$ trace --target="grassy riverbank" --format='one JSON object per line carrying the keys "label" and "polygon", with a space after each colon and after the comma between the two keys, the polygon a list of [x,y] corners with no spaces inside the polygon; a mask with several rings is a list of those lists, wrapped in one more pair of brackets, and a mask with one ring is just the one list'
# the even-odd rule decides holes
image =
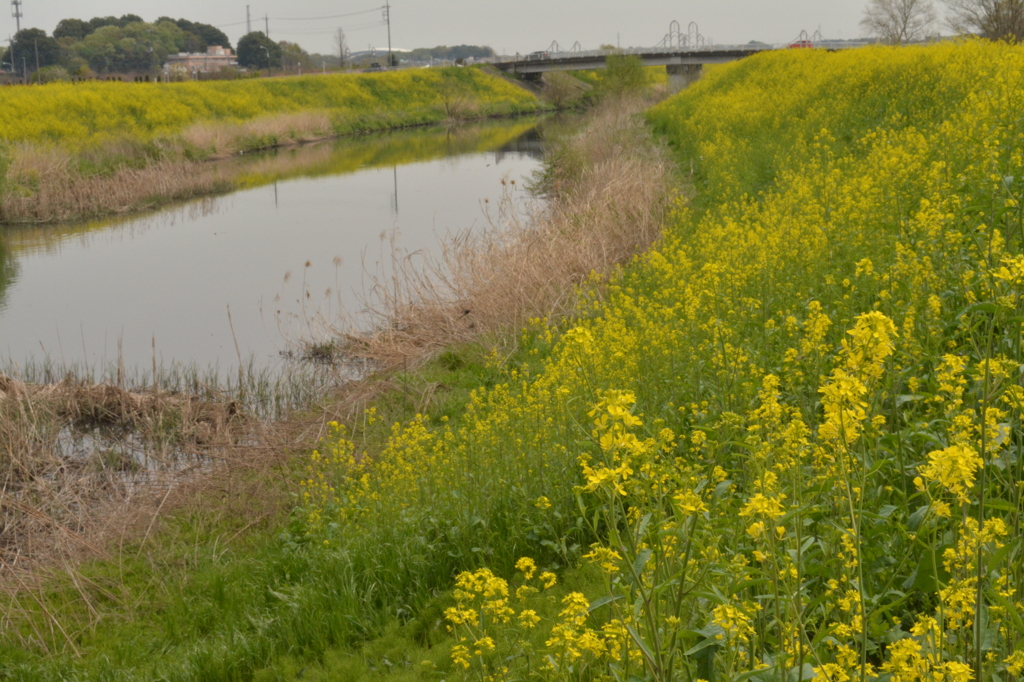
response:
{"label": "grassy riverbank", "polygon": [[28,88],[5,88],[0,94],[0,126],[4,130],[0,151],[0,222],[52,222],[134,211],[169,201],[229,189],[232,182],[201,161],[327,137],[452,121],[520,114],[539,110],[544,106],[529,92],[480,69],[449,69],[194,83],[58,83]]}
{"label": "grassy riverbank", "polygon": [[[38,574],[17,574],[3,566],[7,587],[1,673],[32,680],[64,673],[88,679],[113,673],[125,679],[149,678],[156,669],[183,678],[247,677],[283,656],[311,662],[330,650],[345,659],[362,643],[399,624],[390,597],[382,601],[358,587],[335,582],[347,561],[334,554],[303,559],[310,542],[282,513],[290,492],[300,493],[306,458],[289,459],[288,452],[300,439],[260,434],[258,447],[228,446],[212,452],[217,471],[192,483],[186,478],[171,488],[165,510],[162,495],[134,502],[135,528],[125,526],[123,540],[100,542],[102,560],[62,567],[40,583],[47,595],[38,600],[31,597]],[[343,421],[366,424],[366,447],[378,451],[387,435],[361,411],[369,397],[385,421],[398,421],[420,410],[438,419],[458,419],[473,390],[506,374],[490,343],[499,343],[506,363],[535,363],[536,357],[516,348],[519,320],[573,307],[574,285],[594,270],[606,272],[657,236],[667,176],[663,153],[655,149],[628,109],[612,109],[594,124],[588,138],[571,146],[576,164],[561,180],[563,197],[535,222],[508,225],[500,241],[477,253],[472,272],[482,272],[487,258],[500,270],[522,262],[521,255],[532,253],[538,269],[525,268],[526,279],[504,278],[477,291],[480,305],[506,317],[474,321],[475,338],[464,328],[445,353],[420,371],[390,373],[366,385],[351,386]],[[203,640],[221,648],[220,636],[240,627],[261,610],[267,589],[277,592],[282,575],[304,576],[303,601],[327,590],[337,593],[311,618],[270,624],[244,645],[248,653],[234,647],[212,657]],[[316,442],[317,419],[299,417],[285,430],[306,435],[304,443]],[[432,597],[414,590],[407,595],[406,614]],[[455,549],[460,562],[474,555],[468,535]],[[542,241],[557,245],[563,252],[540,253],[535,246]],[[348,605],[363,600],[367,610],[357,619]],[[434,641],[441,634],[431,621],[422,636]],[[50,624],[69,636],[46,640]],[[439,648],[427,654],[443,664],[448,653]],[[445,584],[443,568],[428,579]],[[595,244],[590,250],[577,248],[584,238]],[[523,285],[537,287],[530,297],[524,296]],[[377,542],[365,535],[365,547],[370,550]],[[530,279],[543,273],[543,287]],[[451,301],[437,313],[448,316]],[[404,634],[395,641],[408,644]]]}
{"label": "grassy riverbank", "polygon": [[[1017,679],[1024,670],[1024,563],[1021,552],[1024,463],[1022,340],[1024,298],[1024,90],[1024,48],[970,41],[926,48],[780,51],[724,67],[647,115],[672,144],[681,168],[694,170],[695,200],[676,202],[660,241],[610,279],[592,278],[576,289],[575,317],[557,324],[536,318],[523,333],[514,353],[488,352],[489,340],[450,349],[403,388],[328,430],[298,475],[303,484],[289,524],[225,550],[231,530],[187,518],[174,525],[181,553],[94,565],[79,583],[22,594],[1,656],[12,679],[241,679],[549,679],[767,680]],[[611,129],[610,161],[643,147],[645,137]],[[631,214],[627,206],[606,208],[617,220]]]}

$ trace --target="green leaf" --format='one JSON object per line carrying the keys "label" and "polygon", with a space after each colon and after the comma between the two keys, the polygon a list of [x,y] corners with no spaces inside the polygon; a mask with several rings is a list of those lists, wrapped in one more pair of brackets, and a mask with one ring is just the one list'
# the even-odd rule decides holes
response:
{"label": "green leaf", "polygon": [[912,532],[917,532],[926,516],[930,508],[930,505],[923,505],[913,512],[908,519],[907,528]]}
{"label": "green leaf", "polygon": [[936,558],[941,558],[944,548],[939,546],[934,553],[927,550],[923,552],[917,568],[902,585],[903,590],[915,590],[931,594],[936,592],[940,585],[948,581],[949,575],[941,565],[936,566]]}
{"label": "green leaf", "polygon": [[718,499],[727,493],[733,482],[730,480],[726,480],[717,484],[712,494],[712,499]]}
{"label": "green leaf", "polygon": [[601,597],[591,602],[588,608],[588,613],[593,611],[605,605],[624,598],[624,596],[620,595],[615,597],[609,596]]}
{"label": "green leaf", "polygon": [[878,515],[880,518],[887,519],[899,508],[894,505],[885,505],[880,508]]}
{"label": "green leaf", "polygon": [[653,553],[652,549],[643,549],[638,554],[637,558],[634,562],[632,568],[633,574],[638,577],[642,574],[643,570]]}
{"label": "green leaf", "polygon": [[627,625],[627,630],[634,641],[641,650],[642,653],[647,660],[651,662],[655,662],[655,657],[646,643],[635,629],[631,625]]}
{"label": "green leaf", "polygon": [[697,674],[699,679],[707,680],[707,682],[714,682],[715,678],[714,657],[719,647],[716,640],[711,642],[713,643],[696,654],[697,664]]}
{"label": "green leaf", "polygon": [[690,631],[691,633],[696,634],[704,638],[696,645],[683,653],[687,656],[692,656],[710,646],[717,646],[720,642],[717,635],[724,635],[724,630],[719,626],[712,624],[700,631]]}
{"label": "green leaf", "polygon": [[980,312],[985,313],[994,313],[998,311],[998,308],[996,304],[991,302],[979,302],[963,309],[957,314],[956,319],[959,319],[967,315]]}
{"label": "green leaf", "polygon": [[635,536],[638,540],[642,540],[648,526],[652,518],[652,513],[647,513],[643,518],[636,532]]}
{"label": "green leaf", "polygon": [[987,564],[987,569],[990,573],[998,568],[999,565],[1008,554],[1016,549],[1020,542],[1020,538],[1014,538],[1013,540],[1007,543],[989,557]]}

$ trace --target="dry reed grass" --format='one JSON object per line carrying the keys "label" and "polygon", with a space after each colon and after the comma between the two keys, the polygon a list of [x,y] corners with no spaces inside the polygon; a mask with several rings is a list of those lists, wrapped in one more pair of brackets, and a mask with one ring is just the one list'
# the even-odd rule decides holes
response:
{"label": "dry reed grass", "polygon": [[[6,179],[0,185],[0,223],[41,223],[60,222],[146,210],[168,202],[187,199],[230,189],[232,180],[242,169],[232,165],[223,166],[187,159],[184,150],[175,147],[164,150],[163,158],[151,159],[131,140],[119,138],[107,141],[101,148],[85,152],[77,157],[63,149],[24,143],[11,147]],[[314,141],[333,135],[329,116],[322,112],[304,112],[263,118],[241,123],[211,122],[195,124],[182,135],[182,145],[199,150],[206,158],[226,158],[238,152]],[[119,167],[109,172],[83,172],[83,166],[99,165],[112,159],[121,159]]]}
{"label": "dry reed grass", "polygon": [[344,339],[344,352],[390,367],[415,365],[451,345],[497,334],[510,341],[531,318],[555,319],[574,313],[580,286],[594,273],[604,275],[650,245],[659,235],[671,189],[671,165],[666,151],[652,140],[639,115],[643,103],[625,99],[606,102],[583,132],[554,151],[562,168],[553,176],[549,202],[522,208],[510,186],[489,229],[477,234],[466,233],[447,240],[438,258],[395,255],[392,274],[377,276],[365,302],[376,330],[369,334],[357,333],[363,321],[349,316],[335,328]]}
{"label": "dry reed grass", "polygon": [[330,115],[326,112],[306,111],[302,112],[267,116],[243,122],[211,121],[197,123],[183,132],[182,138],[185,143],[214,158],[229,156],[245,151],[312,141],[334,135],[334,129]]}
{"label": "dry reed grass", "polygon": [[77,161],[66,151],[23,144],[12,150],[6,181],[0,184],[0,223],[36,223],[59,222],[147,209],[168,201],[179,200],[223,190],[228,187],[228,180],[218,166],[183,160],[160,160],[142,167],[123,166],[113,172],[83,175]]}
{"label": "dry reed grass", "polygon": [[167,494],[195,473],[208,468],[218,453],[254,439],[261,425],[243,417],[234,401],[201,400],[187,394],[129,392],[113,384],[86,384],[70,378],[55,384],[33,385],[0,374],[0,563],[9,569],[51,563],[58,557],[65,565],[73,555],[105,555],[105,537],[115,528],[126,529],[138,515],[124,513],[128,507]]}

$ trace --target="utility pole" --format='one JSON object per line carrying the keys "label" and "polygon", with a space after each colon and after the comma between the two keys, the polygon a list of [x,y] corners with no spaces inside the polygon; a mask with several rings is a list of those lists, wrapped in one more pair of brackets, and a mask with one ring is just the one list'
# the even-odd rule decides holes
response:
{"label": "utility pole", "polygon": [[391,41],[391,35],[390,12],[389,0],[386,0],[385,15],[385,20],[387,21],[388,33],[388,69],[392,68],[393,64],[393,59]]}
{"label": "utility pole", "polygon": [[10,59],[11,71],[15,74],[17,73],[16,64],[16,56],[14,48],[14,44],[12,39],[9,35],[8,41],[10,48]]}
{"label": "utility pole", "polygon": [[250,7],[248,4],[246,7],[247,21],[246,19],[247,30],[247,34],[252,33],[251,24]]}
{"label": "utility pole", "polygon": [[16,19],[17,31],[20,32],[20,20],[23,16],[21,9],[21,7],[23,0],[12,0],[12,16]]}
{"label": "utility pole", "polygon": [[34,40],[35,55],[36,61],[36,74],[40,70],[40,66],[38,50],[38,44],[37,40]]}
{"label": "utility pole", "polygon": [[269,19],[267,14],[265,14],[265,34],[268,39],[269,37]]}

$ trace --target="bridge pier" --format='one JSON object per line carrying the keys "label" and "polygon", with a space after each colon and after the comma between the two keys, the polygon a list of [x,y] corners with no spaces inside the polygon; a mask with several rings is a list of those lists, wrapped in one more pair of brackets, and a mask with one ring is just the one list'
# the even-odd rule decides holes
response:
{"label": "bridge pier", "polygon": [[703,72],[703,64],[668,64],[666,68],[669,78],[669,89],[670,93],[676,93],[690,86],[700,78]]}

